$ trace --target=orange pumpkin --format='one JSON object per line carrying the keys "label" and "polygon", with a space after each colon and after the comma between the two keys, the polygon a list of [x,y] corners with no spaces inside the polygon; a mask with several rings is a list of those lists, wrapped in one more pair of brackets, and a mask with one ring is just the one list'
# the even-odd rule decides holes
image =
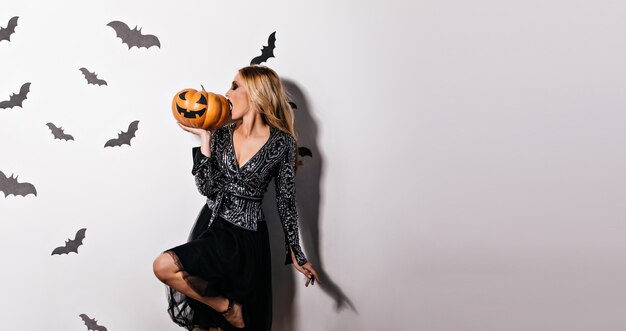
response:
{"label": "orange pumpkin", "polygon": [[172,112],[177,121],[183,125],[212,131],[226,123],[230,116],[230,105],[228,100],[224,96],[210,92],[205,91],[203,87],[202,91],[198,91],[194,89],[185,89],[179,92],[174,96],[172,104]]}

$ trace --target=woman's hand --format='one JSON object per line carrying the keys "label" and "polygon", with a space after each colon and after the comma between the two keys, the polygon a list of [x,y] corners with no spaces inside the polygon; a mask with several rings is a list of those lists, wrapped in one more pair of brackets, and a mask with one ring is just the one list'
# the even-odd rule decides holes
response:
{"label": "woman's hand", "polygon": [[316,281],[319,283],[319,278],[316,271],[315,270],[310,262],[308,262],[301,266],[297,264],[297,261],[294,265],[294,266],[298,271],[302,273],[307,277],[307,281],[306,281],[305,285],[307,288],[309,284],[314,285]]}
{"label": "woman's hand", "polygon": [[296,269],[307,277],[307,281],[306,281],[305,285],[307,288],[309,284],[314,285],[316,281],[319,283],[319,278],[316,271],[315,270],[310,262],[307,262],[303,265],[299,265],[292,250],[290,249],[291,250],[291,254],[292,260],[293,265]]}
{"label": "woman's hand", "polygon": [[178,122],[177,123],[182,129],[186,131],[197,135],[201,137],[208,135],[208,136],[212,135],[210,131],[199,128],[195,128],[186,126]]}
{"label": "woman's hand", "polygon": [[211,157],[211,151],[210,147],[211,141],[211,131],[206,130],[199,128],[188,127],[177,122],[177,123],[184,131],[190,132],[199,136],[201,141],[201,153],[207,157]]}

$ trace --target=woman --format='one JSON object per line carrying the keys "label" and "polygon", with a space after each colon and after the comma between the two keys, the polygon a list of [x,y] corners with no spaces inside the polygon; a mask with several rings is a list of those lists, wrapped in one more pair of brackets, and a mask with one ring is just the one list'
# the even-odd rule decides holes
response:
{"label": "woman", "polygon": [[169,314],[176,323],[190,330],[216,328],[227,330],[236,327],[258,331],[271,329],[272,306],[269,238],[261,207],[262,198],[271,179],[275,178],[277,205],[285,236],[286,264],[292,263],[296,269],[307,277],[306,286],[320,280],[316,271],[304,256],[299,243],[294,177],[296,165],[297,147],[293,122],[293,111],[286,100],[286,96],[279,78],[273,70],[263,66],[248,66],[239,70],[227,95],[232,106],[231,115],[234,122],[212,132],[180,125],[182,129],[200,136],[201,146],[194,148],[194,165],[192,170],[198,190],[208,198],[193,229],[188,243],[169,249],[155,259],[153,268],[155,275],[169,287]]}

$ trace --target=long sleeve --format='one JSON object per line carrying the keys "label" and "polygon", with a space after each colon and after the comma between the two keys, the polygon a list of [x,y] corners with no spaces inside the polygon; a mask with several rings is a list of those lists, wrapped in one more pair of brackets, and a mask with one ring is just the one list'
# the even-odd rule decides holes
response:
{"label": "long sleeve", "polygon": [[195,177],[195,182],[199,192],[203,195],[208,196],[211,191],[213,185],[212,174],[213,169],[211,162],[213,158],[213,153],[210,158],[206,156],[201,152],[200,147],[193,147],[192,150],[193,162],[192,173]]}
{"label": "long sleeve", "polygon": [[298,214],[296,204],[295,178],[296,145],[294,139],[288,139],[287,144],[287,151],[285,157],[280,161],[277,174],[275,179],[277,207],[285,237],[286,254],[285,265],[292,263],[289,247],[293,249],[294,254],[299,265],[305,264],[307,260],[302,251],[299,243]]}

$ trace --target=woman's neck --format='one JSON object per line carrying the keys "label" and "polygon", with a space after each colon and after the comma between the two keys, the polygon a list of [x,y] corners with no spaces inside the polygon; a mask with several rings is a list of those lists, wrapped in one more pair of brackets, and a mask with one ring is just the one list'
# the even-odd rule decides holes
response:
{"label": "woman's neck", "polygon": [[235,128],[239,134],[245,137],[260,135],[263,135],[267,132],[268,126],[263,119],[260,113],[256,112],[250,112],[248,115],[243,117],[241,122]]}

